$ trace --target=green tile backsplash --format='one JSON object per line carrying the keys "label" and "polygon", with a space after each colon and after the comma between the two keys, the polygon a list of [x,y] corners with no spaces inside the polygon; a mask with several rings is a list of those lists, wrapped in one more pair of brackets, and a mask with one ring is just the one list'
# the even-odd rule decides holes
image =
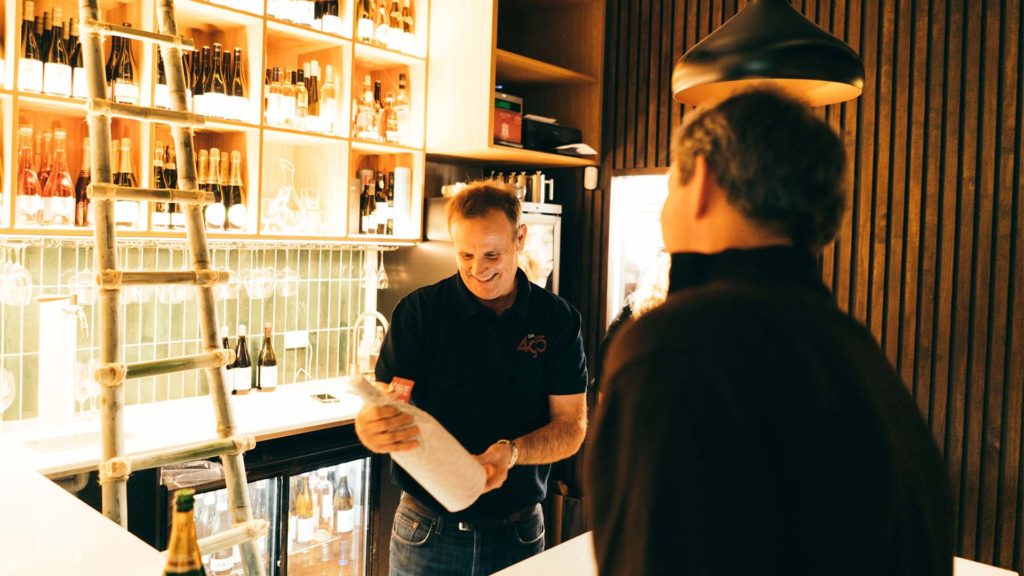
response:
{"label": "green tile backsplash", "polygon": [[[219,325],[227,325],[233,338],[239,324],[247,324],[255,358],[264,323],[271,322],[282,384],[344,375],[348,337],[353,322],[363,308],[367,284],[363,270],[367,249],[340,246],[211,244],[213,267],[232,271],[232,283],[217,288],[217,313]],[[37,383],[39,352],[39,307],[34,298],[42,294],[77,294],[89,322],[88,338],[80,338],[76,357],[83,368],[97,353],[97,308],[94,304],[95,289],[81,279],[94,268],[94,250],[89,239],[0,240],[0,265],[10,256],[23,263],[33,280],[33,302],[23,307],[0,302],[0,370],[7,370],[14,376],[15,396],[12,404],[3,414],[3,421],[37,417]],[[200,350],[197,308],[192,287],[129,288],[122,291],[121,334],[126,363],[196,353]],[[130,381],[125,384],[125,401],[127,405],[208,394],[205,375],[200,371]],[[119,266],[124,269],[190,269],[184,243],[135,242],[118,250]],[[285,350],[284,331],[308,330],[310,347]],[[368,287],[375,290],[374,276]]]}

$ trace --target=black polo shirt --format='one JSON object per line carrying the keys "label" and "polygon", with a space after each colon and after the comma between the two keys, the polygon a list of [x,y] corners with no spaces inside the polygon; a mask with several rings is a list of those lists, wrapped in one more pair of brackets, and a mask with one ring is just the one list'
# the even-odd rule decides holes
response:
{"label": "black polo shirt", "polygon": [[[403,299],[396,308],[376,366],[376,379],[389,383],[394,376],[415,380],[411,402],[432,415],[472,453],[479,454],[500,438],[513,439],[546,425],[550,421],[549,396],[584,393],[588,379],[582,341],[580,313],[563,299],[531,283],[520,269],[516,276],[517,295],[512,307],[499,316],[485,306],[468,290],[458,273],[436,284],[419,289]],[[454,516],[463,521],[497,518],[544,500],[550,465],[515,465],[503,486],[482,496],[476,503]],[[397,465],[392,467],[392,478],[402,489],[439,513],[445,509]]]}

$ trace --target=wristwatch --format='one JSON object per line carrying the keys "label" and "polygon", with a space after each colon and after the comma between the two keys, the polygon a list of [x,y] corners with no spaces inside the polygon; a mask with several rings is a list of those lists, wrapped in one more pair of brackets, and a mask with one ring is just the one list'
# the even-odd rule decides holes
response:
{"label": "wristwatch", "polygon": [[496,442],[496,444],[507,444],[510,448],[511,453],[508,464],[507,468],[510,469],[515,465],[518,459],[518,448],[514,440],[505,439],[501,439]]}

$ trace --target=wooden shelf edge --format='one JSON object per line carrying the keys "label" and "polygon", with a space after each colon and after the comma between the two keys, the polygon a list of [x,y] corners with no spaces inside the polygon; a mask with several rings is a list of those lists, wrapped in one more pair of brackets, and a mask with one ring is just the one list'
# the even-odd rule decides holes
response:
{"label": "wooden shelf edge", "polygon": [[501,49],[496,49],[496,80],[500,82],[524,84],[558,84],[567,85],[592,83],[596,80],[592,76]]}
{"label": "wooden shelf edge", "polygon": [[527,165],[540,168],[547,167],[582,167],[596,165],[600,162],[597,157],[587,158],[499,146],[490,146],[484,149],[436,150],[427,150],[429,156],[437,156],[456,159],[519,165]]}

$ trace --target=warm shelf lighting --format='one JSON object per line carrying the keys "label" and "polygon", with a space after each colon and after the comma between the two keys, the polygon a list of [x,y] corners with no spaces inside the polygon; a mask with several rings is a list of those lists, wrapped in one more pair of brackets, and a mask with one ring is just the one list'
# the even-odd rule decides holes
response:
{"label": "warm shelf lighting", "polygon": [[700,105],[718,102],[739,90],[767,83],[814,106],[834,104],[857,98],[862,93],[864,84],[864,67],[861,58],[846,44],[817,26],[792,7],[787,0],[752,0],[747,6],[683,55],[675,65],[672,78],[673,100],[690,105]]}

